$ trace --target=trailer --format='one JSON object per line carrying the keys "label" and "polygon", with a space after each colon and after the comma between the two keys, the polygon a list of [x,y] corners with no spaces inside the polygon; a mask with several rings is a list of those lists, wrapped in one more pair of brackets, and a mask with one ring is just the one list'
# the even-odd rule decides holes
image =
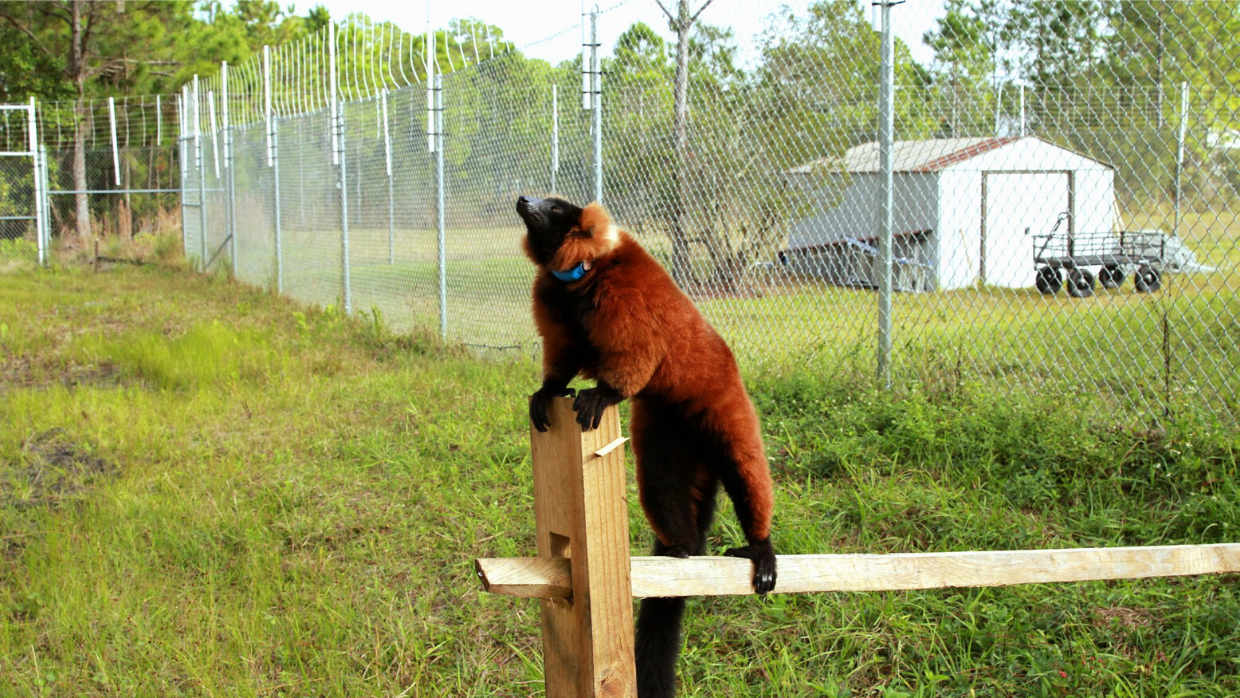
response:
{"label": "trailer", "polygon": [[1059,232],[1065,222],[1070,222],[1070,213],[1061,213],[1050,233],[1033,235],[1033,258],[1036,271],[1035,285],[1043,295],[1056,295],[1066,285],[1069,296],[1081,298],[1093,295],[1097,284],[1108,289],[1119,289],[1131,273],[1136,291],[1142,293],[1157,292],[1161,287],[1162,275],[1177,268],[1172,258],[1184,255],[1170,254],[1180,250],[1192,256],[1175,238],[1155,230],[1083,233]]}

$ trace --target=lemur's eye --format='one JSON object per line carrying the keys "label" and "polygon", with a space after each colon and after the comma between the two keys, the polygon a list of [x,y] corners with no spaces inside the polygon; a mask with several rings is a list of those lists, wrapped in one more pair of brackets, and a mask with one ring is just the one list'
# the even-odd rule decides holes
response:
{"label": "lemur's eye", "polygon": [[552,205],[551,209],[550,209],[552,213],[556,213],[557,214],[561,212],[561,209],[557,206]]}

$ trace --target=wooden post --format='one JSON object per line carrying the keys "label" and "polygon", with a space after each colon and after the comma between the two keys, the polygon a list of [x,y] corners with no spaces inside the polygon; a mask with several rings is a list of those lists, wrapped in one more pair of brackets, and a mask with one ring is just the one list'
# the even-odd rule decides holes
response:
{"label": "wooden post", "polygon": [[571,571],[571,597],[541,600],[541,609],[546,698],[636,697],[636,682],[624,449],[612,445],[621,437],[617,408],[608,408],[598,429],[583,433],[575,420],[571,398],[556,398],[548,411],[551,425],[546,433],[531,429],[538,553],[542,558],[568,558]]}

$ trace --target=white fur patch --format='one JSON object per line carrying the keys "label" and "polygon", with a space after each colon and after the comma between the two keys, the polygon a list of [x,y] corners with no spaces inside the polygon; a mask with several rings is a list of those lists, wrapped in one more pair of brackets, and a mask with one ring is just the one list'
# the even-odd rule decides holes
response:
{"label": "white fur patch", "polygon": [[602,239],[606,244],[609,251],[615,248],[619,242],[619,229],[614,223],[609,225],[602,235]]}

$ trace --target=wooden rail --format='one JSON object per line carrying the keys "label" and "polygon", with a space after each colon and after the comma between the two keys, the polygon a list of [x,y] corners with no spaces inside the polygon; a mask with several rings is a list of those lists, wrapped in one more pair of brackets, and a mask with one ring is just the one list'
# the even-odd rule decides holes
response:
{"label": "wooden rail", "polygon": [[[485,590],[497,594],[540,599],[546,698],[634,698],[636,694],[631,598],[753,594],[751,561],[720,556],[687,558],[630,557],[623,443],[616,408],[608,408],[599,429],[582,433],[576,423],[569,398],[554,399],[549,414],[553,426],[546,432],[531,431],[538,557],[475,560],[476,570]],[[898,554],[779,555],[776,593],[853,592],[989,586],[1182,576],[1240,572],[1240,544]]]}
{"label": "wooden rail", "polygon": [[[890,591],[955,587],[976,587],[1182,576],[1240,572],[1240,544],[1168,546],[896,554],[778,555],[778,581],[773,593]],[[752,565],[746,560],[719,556],[682,559],[659,557],[631,557],[630,579],[633,597],[752,595]],[[570,560],[531,557],[478,559],[475,566],[484,589],[490,593],[530,598],[566,598],[572,596]]]}

